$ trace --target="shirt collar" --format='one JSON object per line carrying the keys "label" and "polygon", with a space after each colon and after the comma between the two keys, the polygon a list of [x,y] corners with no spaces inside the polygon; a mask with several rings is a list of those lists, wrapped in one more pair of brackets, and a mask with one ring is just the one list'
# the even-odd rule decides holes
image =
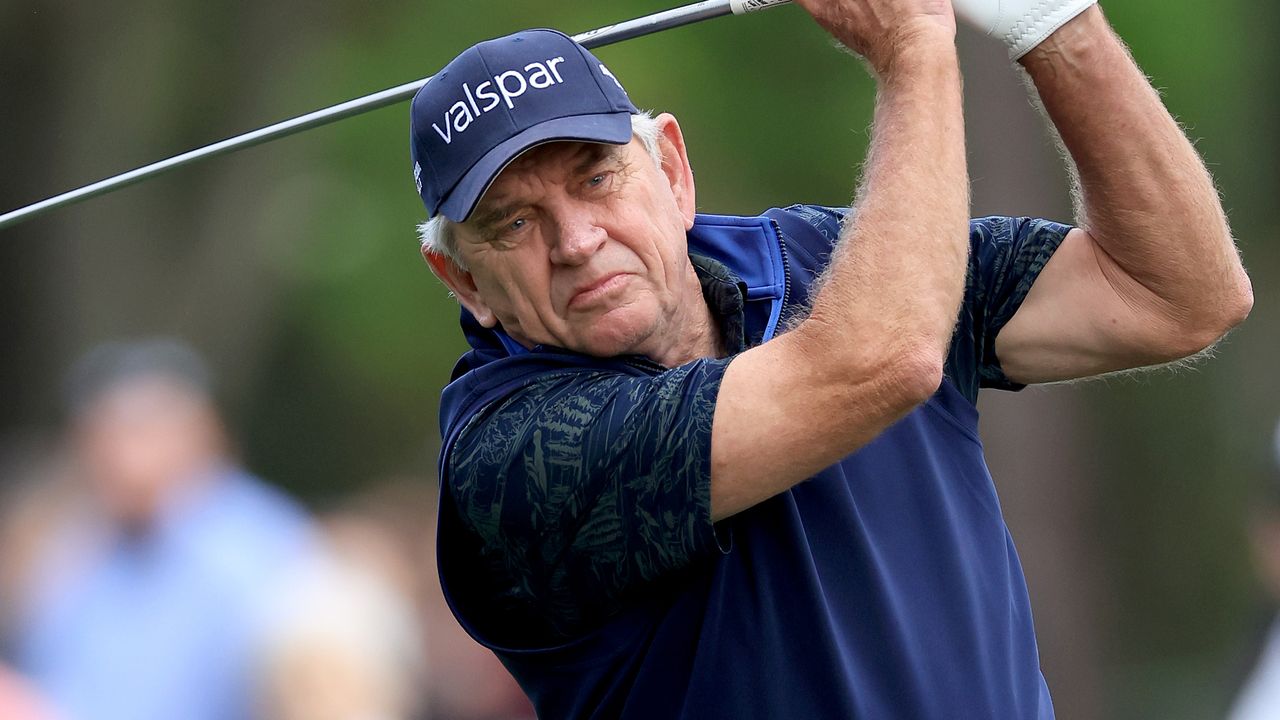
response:
{"label": "shirt collar", "polygon": [[741,281],[723,264],[707,256],[690,254],[690,259],[698,276],[704,298],[718,324],[724,349],[731,355],[745,351],[745,302],[747,294],[746,284]]}

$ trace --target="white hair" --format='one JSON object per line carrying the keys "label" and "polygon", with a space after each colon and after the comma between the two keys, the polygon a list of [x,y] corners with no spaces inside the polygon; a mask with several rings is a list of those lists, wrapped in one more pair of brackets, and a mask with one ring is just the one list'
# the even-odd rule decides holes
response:
{"label": "white hair", "polygon": [[[466,266],[459,254],[450,230],[453,223],[442,214],[437,215],[421,223],[417,227],[420,244],[424,251],[441,254],[447,257],[460,268],[465,270]],[[650,112],[641,111],[631,116],[632,134],[641,144],[656,164],[661,168],[661,154],[658,146],[659,124]]]}

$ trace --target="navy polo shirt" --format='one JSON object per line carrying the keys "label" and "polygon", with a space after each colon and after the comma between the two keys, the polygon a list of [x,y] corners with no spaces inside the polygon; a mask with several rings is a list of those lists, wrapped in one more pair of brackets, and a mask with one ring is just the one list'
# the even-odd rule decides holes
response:
{"label": "navy polo shirt", "polygon": [[[718,386],[734,355],[667,368],[638,357],[598,359],[547,347],[528,352],[463,316],[474,349],[460,363],[442,406],[440,565],[445,591],[464,628],[498,654],[546,718],[1053,718],[1051,703],[1039,666],[1027,589],[982,453],[974,405],[979,387],[1018,388],[1001,374],[993,342],[1070,228],[1040,219],[986,218],[971,222],[968,282],[942,385],[933,397],[866,446],[796,487],[714,526],[710,520],[710,437]],[[754,219],[700,216],[690,238],[691,256],[729,349],[766,342],[807,308],[814,282],[828,261],[846,211],[795,205]]]}

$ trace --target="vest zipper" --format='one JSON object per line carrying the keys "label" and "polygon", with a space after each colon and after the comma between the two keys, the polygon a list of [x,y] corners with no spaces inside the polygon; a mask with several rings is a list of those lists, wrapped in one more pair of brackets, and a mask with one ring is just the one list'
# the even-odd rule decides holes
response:
{"label": "vest zipper", "polygon": [[[777,221],[772,218],[769,218],[771,224],[774,229],[782,261],[784,287],[781,308],[778,321],[779,327],[783,322],[783,316],[787,312],[790,298],[790,291],[791,287],[789,262],[787,249],[783,240],[783,233]],[[778,327],[775,326],[774,335],[776,338],[778,331]]]}

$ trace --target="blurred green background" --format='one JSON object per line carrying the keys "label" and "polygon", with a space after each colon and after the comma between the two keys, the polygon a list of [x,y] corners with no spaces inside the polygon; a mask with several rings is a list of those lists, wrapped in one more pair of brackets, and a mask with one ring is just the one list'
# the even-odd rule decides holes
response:
{"label": "blurred green background", "polygon": [[[47,446],[59,431],[59,379],[76,356],[103,339],[159,334],[185,337],[211,358],[220,378],[220,394],[249,467],[322,509],[380,478],[406,474],[434,484],[438,393],[462,347],[455,305],[419,259],[413,228],[425,215],[412,187],[405,104],[186,169],[0,233],[0,461]],[[985,442],[1031,585],[1045,669],[1061,718],[1200,718],[1223,716],[1268,609],[1250,566],[1245,527],[1269,471],[1271,430],[1280,411],[1278,308],[1280,159],[1280,6],[1255,0],[1170,4],[1156,0],[1103,0],[1108,15],[1191,135],[1217,177],[1258,298],[1251,320],[1196,370],[1035,390],[983,400]],[[0,208],[7,209],[239,132],[432,73],[470,43],[525,27],[550,26],[572,33],[669,7],[651,0],[593,3],[279,1],[271,3],[134,0],[93,3],[0,1]],[[743,18],[722,19],[598,50],[639,106],[674,112],[686,131],[704,211],[747,214],[791,202],[847,204],[866,143],[874,87],[858,62],[840,51],[795,7]],[[1001,48],[965,30],[960,37],[965,72],[975,213],[1028,214],[1070,219],[1066,182],[1056,151]]]}

